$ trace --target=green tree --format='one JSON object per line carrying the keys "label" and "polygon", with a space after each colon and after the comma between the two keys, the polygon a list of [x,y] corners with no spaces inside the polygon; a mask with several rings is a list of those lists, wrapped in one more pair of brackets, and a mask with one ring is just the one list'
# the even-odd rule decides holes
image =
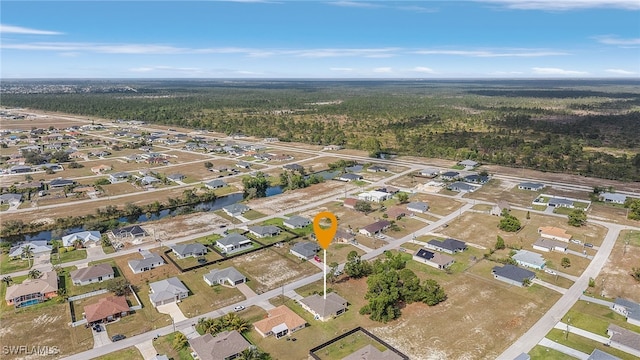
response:
{"label": "green tree", "polygon": [[107,290],[114,293],[114,295],[118,296],[122,296],[130,293],[130,283],[126,279],[122,277],[119,277],[109,282],[106,287]]}
{"label": "green tree", "polygon": [[176,334],[174,338],[173,344],[173,348],[176,350],[180,350],[186,347],[188,343],[188,339],[186,337],[183,333],[178,331],[178,332],[174,333]]}
{"label": "green tree", "polygon": [[405,203],[408,201],[409,197],[409,195],[405,192],[398,192],[396,196],[400,204]]}
{"label": "green tree", "polygon": [[634,268],[636,267],[632,268],[632,272],[631,274],[634,279],[639,282],[640,282],[640,267],[636,268]]}
{"label": "green tree", "polygon": [[243,177],[242,181],[243,185],[243,196],[245,199],[249,199],[253,197],[261,198],[262,197],[266,197],[266,191],[269,185],[269,181],[262,172],[257,172],[255,176],[251,176]]}
{"label": "green tree", "polygon": [[590,287],[594,287],[596,286],[596,282],[595,279],[591,278],[589,278],[589,281],[588,286]]}
{"label": "green tree", "polygon": [[204,161],[204,166],[206,169],[210,169],[213,168],[214,165],[211,162],[207,161],[205,163]]}
{"label": "green tree", "polygon": [[499,223],[498,227],[502,230],[508,232],[516,232],[521,229],[521,224],[519,220],[514,216],[508,213],[504,213]]}
{"label": "green tree", "polygon": [[569,258],[567,257],[563,257],[561,261],[561,265],[563,268],[567,268],[571,266],[571,262]]}
{"label": "green tree", "polygon": [[29,268],[31,267],[31,259],[33,255],[33,251],[30,245],[24,245],[21,249],[21,255],[24,259],[25,256],[28,260]]}
{"label": "green tree", "polygon": [[40,271],[36,269],[33,269],[28,272],[28,277],[32,279],[36,279],[41,277],[41,275],[42,275]]}
{"label": "green tree", "polygon": [[344,271],[349,277],[354,278],[360,278],[368,276],[373,271],[371,264],[367,261],[361,259],[360,255],[355,251],[351,251],[347,257],[347,261],[345,264]]}
{"label": "green tree", "polygon": [[361,200],[357,200],[354,206],[354,209],[359,212],[368,213],[372,211],[372,207],[370,203],[366,201]]}
{"label": "green tree", "polygon": [[522,282],[522,285],[525,287],[527,287],[531,285],[531,280],[528,278],[524,278]]}
{"label": "green tree", "polygon": [[627,197],[626,201],[625,202],[624,207],[629,209],[628,212],[628,219],[633,220],[640,220],[640,199],[630,198],[632,197]]}
{"label": "green tree", "polygon": [[8,287],[12,282],[13,284],[13,280],[12,277],[7,275],[2,278],[2,282],[4,282]]}
{"label": "green tree", "polygon": [[506,248],[504,240],[501,236],[500,237],[498,234],[497,239],[495,246],[495,250],[499,250],[504,249]]}
{"label": "green tree", "polygon": [[581,209],[574,209],[568,216],[568,224],[575,227],[578,227],[582,226],[586,223],[587,219],[586,213]]}

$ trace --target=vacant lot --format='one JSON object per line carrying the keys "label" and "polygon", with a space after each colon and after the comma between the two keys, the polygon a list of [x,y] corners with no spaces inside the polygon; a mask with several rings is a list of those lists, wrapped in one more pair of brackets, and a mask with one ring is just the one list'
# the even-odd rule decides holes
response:
{"label": "vacant lot", "polygon": [[460,208],[463,204],[461,201],[454,199],[442,196],[420,193],[418,193],[410,197],[410,202],[415,202],[420,201],[425,202],[429,204],[429,208],[428,213],[432,213],[437,215],[444,216],[449,214]]}
{"label": "vacant lot", "polygon": [[538,192],[526,190],[520,190],[517,186],[519,183],[505,180],[493,179],[476,191],[465,196],[469,198],[487,201],[494,203],[500,200],[508,202],[509,204],[524,207],[531,206],[532,201],[540,194]]}
{"label": "vacant lot", "polygon": [[640,227],[640,221],[636,220],[631,220],[627,219],[628,210],[621,205],[607,204],[599,202],[593,202],[588,212],[589,216],[599,220],[601,219],[605,219],[610,222],[633,226]]}
{"label": "vacant lot", "polygon": [[380,351],[384,351],[388,348],[362,332],[357,332],[330,344],[314,353],[322,359],[331,360],[339,360],[368,345],[371,345]]}
{"label": "vacant lot", "polygon": [[138,349],[134,346],[127,348],[98,357],[97,360],[118,360],[122,359],[133,360],[142,360],[143,358]]}
{"label": "vacant lot", "polygon": [[[177,165],[157,170],[167,175],[178,173],[185,175],[189,179],[200,181],[216,178],[220,175],[227,173],[210,172],[204,165],[205,162],[211,162],[215,167],[224,166],[230,168],[234,168],[235,162],[230,160],[217,158],[203,158],[203,161],[184,165]],[[177,155],[181,157],[182,153]]]}
{"label": "vacant lot", "polygon": [[640,267],[640,231],[622,231],[616,242],[613,250],[601,272],[596,280],[596,286],[593,290],[593,294],[603,295],[609,298],[623,297],[640,303],[640,293],[638,290],[639,283],[630,275],[632,267]]}
{"label": "vacant lot", "polygon": [[309,187],[292,191],[287,191],[284,193],[276,196],[252,200],[249,206],[261,213],[270,215],[281,212],[288,213],[292,208],[330,197],[336,196],[345,191],[345,183],[336,181],[327,181],[322,183],[313,185]]}

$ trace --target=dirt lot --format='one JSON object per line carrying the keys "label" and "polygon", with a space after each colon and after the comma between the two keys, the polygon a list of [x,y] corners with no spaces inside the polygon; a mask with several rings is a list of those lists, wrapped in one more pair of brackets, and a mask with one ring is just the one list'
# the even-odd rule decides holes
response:
{"label": "dirt lot", "polygon": [[410,202],[414,202],[421,201],[429,203],[429,208],[428,213],[432,213],[438,215],[445,216],[462,207],[463,204],[464,203],[458,200],[441,196],[426,194],[419,193],[414,195],[410,197]]}
{"label": "dirt lot", "polygon": [[[596,281],[596,286],[592,293],[599,295],[603,295],[609,298],[623,297],[640,303],[639,283],[632,278],[630,274],[632,268],[640,266],[640,231],[622,231],[606,263]],[[630,243],[625,246],[627,239]]]}
{"label": "dirt lot", "polygon": [[[527,190],[521,190],[517,188],[518,182],[497,179],[493,179],[476,191],[465,196],[467,198],[482,200],[494,203],[500,200],[508,202],[509,204],[523,207],[527,207],[531,206],[532,202],[540,193]],[[545,191],[551,189],[547,188]]]}
{"label": "dirt lot", "polygon": [[270,215],[281,212],[286,213],[295,207],[303,205],[329,197],[332,195],[338,195],[344,191],[345,187],[345,183],[336,181],[327,181],[323,183],[313,185],[307,188],[291,191],[287,191],[282,194],[277,196],[251,200],[250,207],[264,214]]}

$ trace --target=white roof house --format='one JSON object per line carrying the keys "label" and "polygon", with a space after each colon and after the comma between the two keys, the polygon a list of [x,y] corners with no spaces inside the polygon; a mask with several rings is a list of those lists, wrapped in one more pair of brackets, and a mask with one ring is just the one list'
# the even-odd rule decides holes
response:
{"label": "white roof house", "polygon": [[520,265],[527,267],[538,269],[543,269],[545,265],[546,261],[540,254],[533,252],[525,250],[520,250],[511,257]]}
{"label": "white roof house", "polygon": [[599,196],[601,200],[607,203],[609,203],[624,204],[626,200],[626,196],[622,194],[614,193],[604,192],[599,195]]}
{"label": "white roof house", "polygon": [[29,246],[33,255],[44,253],[49,253],[52,251],[52,247],[46,244],[46,241],[33,241],[31,242],[15,246],[10,249],[9,254],[10,257],[21,257],[24,246]]}
{"label": "white roof house", "polygon": [[381,202],[386,200],[392,197],[392,194],[390,194],[386,192],[377,191],[373,190],[375,191],[370,191],[364,192],[358,195],[359,200],[378,202]]}
{"label": "white roof house", "polygon": [[94,242],[94,244],[101,240],[101,233],[97,231],[84,231],[70,234],[62,237],[63,246],[73,246],[76,240],[82,240],[83,246],[88,242]]}

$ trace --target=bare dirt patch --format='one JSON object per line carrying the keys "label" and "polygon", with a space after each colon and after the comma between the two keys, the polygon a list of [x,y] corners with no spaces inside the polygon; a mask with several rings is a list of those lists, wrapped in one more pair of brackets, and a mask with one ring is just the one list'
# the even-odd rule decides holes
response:
{"label": "bare dirt patch", "polygon": [[333,195],[336,196],[345,191],[345,183],[334,181],[327,181],[322,183],[313,185],[307,188],[291,191],[287,191],[277,196],[252,200],[250,207],[264,214],[271,215],[280,212],[286,212],[297,206],[305,205],[309,203],[324,199]]}
{"label": "bare dirt patch", "polygon": [[[632,268],[640,265],[640,231],[630,231],[624,230],[617,239],[613,250],[601,272],[596,279],[596,287],[591,291],[597,295],[603,295],[610,298],[623,297],[640,303],[640,292],[638,291],[639,283],[630,275]],[[630,243],[625,246],[627,239]]]}

